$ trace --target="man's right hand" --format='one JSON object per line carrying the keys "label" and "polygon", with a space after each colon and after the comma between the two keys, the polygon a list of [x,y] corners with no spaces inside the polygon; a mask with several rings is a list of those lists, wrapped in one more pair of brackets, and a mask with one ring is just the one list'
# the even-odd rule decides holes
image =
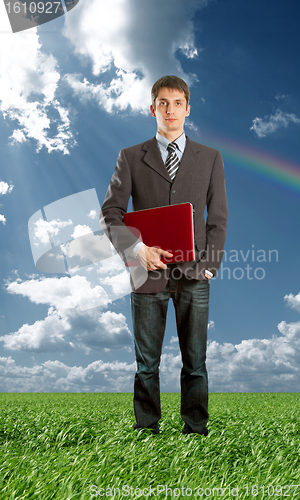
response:
{"label": "man's right hand", "polygon": [[152,271],[156,269],[167,269],[167,265],[160,260],[161,257],[164,257],[166,259],[170,258],[174,255],[167,251],[165,251],[159,248],[153,247],[148,247],[147,245],[143,245],[139,250],[137,254],[137,258],[138,258],[142,266],[148,271]]}

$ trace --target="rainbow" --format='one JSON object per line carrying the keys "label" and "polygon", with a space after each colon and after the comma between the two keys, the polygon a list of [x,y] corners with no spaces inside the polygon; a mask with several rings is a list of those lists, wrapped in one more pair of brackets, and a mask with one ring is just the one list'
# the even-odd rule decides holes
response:
{"label": "rainbow", "polygon": [[258,150],[253,150],[248,147],[235,142],[217,137],[207,136],[205,133],[205,143],[220,150],[225,161],[228,161],[241,168],[272,181],[281,186],[287,188],[300,195],[300,166],[284,159]]}

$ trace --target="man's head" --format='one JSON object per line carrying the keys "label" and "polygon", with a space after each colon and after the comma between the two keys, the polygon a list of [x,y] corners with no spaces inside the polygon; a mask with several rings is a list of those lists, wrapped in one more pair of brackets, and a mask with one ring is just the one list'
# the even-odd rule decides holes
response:
{"label": "man's head", "polygon": [[156,106],[156,100],[158,96],[160,88],[167,88],[177,90],[183,93],[185,97],[186,101],[186,106],[190,105],[189,104],[190,98],[190,91],[188,86],[185,81],[178,77],[173,75],[169,76],[165,76],[156,81],[153,86],[151,92],[152,105],[155,110]]}
{"label": "man's head", "polygon": [[156,118],[157,124],[157,129],[160,134],[165,137],[171,142],[177,139],[184,131],[185,118],[190,115],[190,108],[189,101],[190,93],[187,84],[181,79],[175,76],[165,76],[157,81],[152,88],[152,103],[150,107],[152,116]]}

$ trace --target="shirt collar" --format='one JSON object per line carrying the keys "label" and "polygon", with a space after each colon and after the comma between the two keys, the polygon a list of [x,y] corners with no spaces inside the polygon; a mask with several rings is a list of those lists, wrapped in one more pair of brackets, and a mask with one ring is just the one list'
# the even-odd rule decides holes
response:
{"label": "shirt collar", "polygon": [[[157,132],[156,137],[156,139],[158,143],[159,148],[162,154],[165,150],[166,150],[170,142],[167,139]],[[185,148],[186,142],[186,137],[185,132],[182,132],[184,133],[173,142],[177,144],[178,149],[183,153]]]}

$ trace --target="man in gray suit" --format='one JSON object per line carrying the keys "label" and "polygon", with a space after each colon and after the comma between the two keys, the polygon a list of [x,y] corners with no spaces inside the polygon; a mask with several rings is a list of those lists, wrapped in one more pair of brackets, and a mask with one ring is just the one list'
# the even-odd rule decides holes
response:
{"label": "man in gray suit", "polygon": [[[154,434],[159,432],[158,422],[161,417],[159,377],[159,368],[169,297],[173,300],[176,316],[177,329],[183,365],[181,372],[181,416],[184,423],[183,434],[197,433],[206,436],[208,432],[206,426],[208,419],[208,394],[206,357],[209,291],[209,280],[216,275],[222,258],[227,226],[227,204],[222,156],[218,151],[190,140],[184,133],[185,118],[190,115],[189,88],[183,80],[175,76],[165,76],[156,82],[151,90],[152,102],[150,110],[157,123],[157,135],[146,142],[121,151],[101,210],[100,221],[102,227],[123,259],[137,257],[148,275],[144,283],[137,288],[132,284],[131,300],[137,369],[134,385],[134,407],[136,419],[135,429],[149,428]],[[127,229],[122,221],[131,195],[133,211],[188,202],[192,203],[194,210],[195,243],[196,261],[177,264],[164,264],[160,257],[170,258],[171,254],[163,249],[146,246]],[[207,207],[207,218],[203,218]]]}

